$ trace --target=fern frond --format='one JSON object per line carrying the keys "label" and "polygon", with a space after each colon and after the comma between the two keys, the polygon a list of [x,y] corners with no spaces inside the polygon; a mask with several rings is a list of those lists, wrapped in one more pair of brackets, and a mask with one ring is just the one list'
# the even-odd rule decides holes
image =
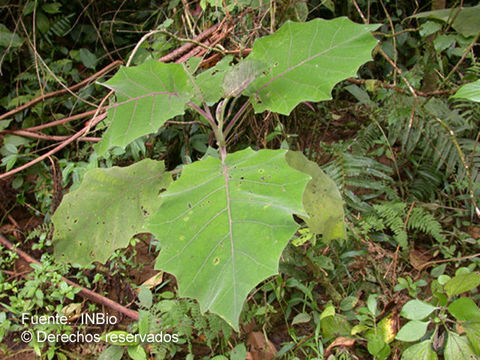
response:
{"label": "fern frond", "polygon": [[15,82],[18,81],[37,81],[37,75],[33,73],[27,72],[23,72],[16,76],[14,80]]}
{"label": "fern frond", "polygon": [[26,103],[34,98],[34,96],[29,94],[30,95],[20,95],[14,98],[8,102],[7,108],[14,108],[22,105]]}
{"label": "fern frond", "polygon": [[44,35],[44,39],[51,45],[52,45],[52,37],[59,37],[59,38],[63,37],[65,33],[69,30],[71,26],[71,21],[69,20],[75,16],[73,13],[66,16],[59,16],[54,19],[52,24],[49,29]]}
{"label": "fern frond", "polygon": [[446,242],[446,238],[443,234],[443,230],[439,222],[434,218],[432,214],[422,207],[417,206],[412,209],[407,224],[407,228],[410,230],[416,230],[432,236],[437,242],[442,243]]}
{"label": "fern frond", "polygon": [[392,187],[393,180],[390,175],[393,171],[391,167],[384,165],[373,159],[365,156],[355,155],[344,152],[339,152],[333,161],[327,164],[322,167],[326,174],[331,177],[345,197],[349,206],[357,210],[363,211],[367,211],[372,207],[365,201],[384,196],[391,198],[396,198],[397,196],[395,191]]}
{"label": "fern frond", "polygon": [[400,246],[404,249],[408,246],[407,234],[402,216],[405,212],[406,204],[399,202],[390,202],[386,203],[373,206],[378,215],[379,216],[384,219],[385,223],[391,230],[394,234],[394,238]]}

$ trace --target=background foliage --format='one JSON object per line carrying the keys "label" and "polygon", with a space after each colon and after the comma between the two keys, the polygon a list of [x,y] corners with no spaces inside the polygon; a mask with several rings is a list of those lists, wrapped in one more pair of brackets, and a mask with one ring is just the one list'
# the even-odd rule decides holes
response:
{"label": "background foliage", "polygon": [[[479,356],[478,272],[480,173],[478,80],[480,73],[478,58],[479,24],[460,19],[478,11],[477,1],[281,1],[171,1],[159,3],[144,1],[60,2],[46,1],[11,2],[0,6],[0,107],[3,114],[45,94],[74,85],[118,60],[137,65],[166,55],[206,29],[224,20],[229,31],[205,57],[222,56],[230,63],[257,38],[272,33],[288,20],[298,21],[345,16],[358,23],[382,24],[374,33],[380,44],[373,53],[374,60],[361,68],[358,75],[335,86],[331,100],[315,104],[301,103],[288,116],[248,111],[227,138],[228,150],[288,148],[301,151],[333,178],[345,202],[347,241],[326,241],[305,227],[300,229],[282,255],[281,274],[262,283],[250,294],[242,313],[240,332],[233,332],[220,318],[208,313],[201,316],[197,302],[177,297],[175,279],[166,274],[154,287],[139,286],[155,274],[152,268],[158,240],[142,235],[124,241],[131,246],[114,254],[105,265],[96,264],[83,268],[53,264],[50,220],[63,194],[78,190],[86,170],[129,165],[142,159],[162,160],[170,171],[212,154],[215,143],[209,130],[195,113],[180,114],[163,128],[124,147],[115,147],[101,160],[92,146],[98,139],[73,142],[54,155],[0,182],[0,229],[6,238],[42,263],[31,266],[14,252],[2,247],[0,282],[1,356],[28,354],[50,358],[98,358],[106,345],[97,346],[31,343],[23,346],[18,339],[25,327],[19,321],[19,314],[61,311],[70,316],[99,309],[93,302],[83,302],[77,291],[57,276],[62,275],[117,302],[131,305],[139,311],[139,322],[122,321],[122,330],[141,333],[176,330],[182,341],[128,348],[109,348],[110,355],[132,357],[231,359],[259,358],[269,350],[279,358],[298,359],[437,358],[435,354],[452,359]],[[108,91],[94,81],[107,82],[119,64],[81,87],[50,96],[11,115],[1,115],[0,153],[2,174],[25,164],[85,128]],[[55,126],[43,127],[50,122],[92,110],[91,114]],[[98,138],[106,125],[101,121],[86,137]],[[187,63],[207,74],[213,63]],[[49,326],[48,332],[70,332],[74,326]],[[158,31],[139,43],[142,36],[154,29]]]}

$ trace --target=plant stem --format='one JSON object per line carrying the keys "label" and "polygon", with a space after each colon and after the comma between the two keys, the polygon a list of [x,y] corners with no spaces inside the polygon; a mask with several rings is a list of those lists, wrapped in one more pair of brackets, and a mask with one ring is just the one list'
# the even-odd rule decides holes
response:
{"label": "plant stem", "polygon": [[203,109],[192,102],[191,101],[187,103],[190,107],[191,107],[207,120],[212,127],[214,131],[218,128],[216,124],[215,120],[209,110],[207,111],[203,110]]}
{"label": "plant stem", "polygon": [[224,123],[225,111],[227,105],[230,99],[229,97],[228,97],[223,100],[217,105],[216,113],[216,117],[218,125],[218,130],[217,128],[216,136],[219,148],[226,148],[225,134],[223,130]]}
{"label": "plant stem", "polygon": [[249,103],[249,101],[247,100],[238,111],[234,116],[230,122],[228,124],[224,132],[224,136],[227,137],[229,133],[235,124],[248,107]]}

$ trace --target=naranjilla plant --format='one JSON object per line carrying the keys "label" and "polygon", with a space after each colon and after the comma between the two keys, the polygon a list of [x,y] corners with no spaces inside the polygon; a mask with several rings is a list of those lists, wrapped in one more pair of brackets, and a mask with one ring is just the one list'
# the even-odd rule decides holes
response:
{"label": "naranjilla plant", "polygon": [[52,219],[54,223],[55,256],[58,260],[86,265],[94,261],[104,262],[115,249],[127,246],[130,238],[138,232],[151,232],[159,240],[161,249],[155,267],[175,275],[178,285],[178,296],[197,298],[202,312],[209,310],[219,315],[238,331],[240,311],[249,291],[263,280],[277,273],[280,254],[298,227],[292,215],[300,216],[314,233],[321,234],[325,240],[344,237],[342,200],[334,184],[320,169],[301,154],[284,150],[253,150],[249,148],[233,153],[227,153],[227,137],[250,105],[256,113],[269,111],[287,115],[301,102],[328,100],[334,85],[345,78],[354,76],[360,66],[371,59],[371,52],[377,42],[371,34],[378,26],[356,24],[344,17],[328,21],[318,19],[305,23],[286,22],[275,34],[256,40],[249,56],[234,66],[230,57],[226,57],[211,69],[198,73],[199,59],[191,59],[188,64],[167,64],[152,60],[135,67],[125,67],[103,85],[115,91],[116,101],[108,109],[109,126],[96,150],[102,156],[113,146],[124,147],[139,137],[155,132],[168,120],[184,113],[187,108],[196,112],[212,128],[218,147],[218,155],[185,166],[174,182],[162,162],[146,159],[125,168],[95,169],[87,172],[81,186],[66,196]]}

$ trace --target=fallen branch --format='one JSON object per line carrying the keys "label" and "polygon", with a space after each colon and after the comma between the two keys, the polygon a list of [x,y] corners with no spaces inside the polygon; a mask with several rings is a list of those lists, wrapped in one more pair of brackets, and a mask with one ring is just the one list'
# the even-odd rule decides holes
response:
{"label": "fallen branch", "polygon": [[[124,315],[134,320],[138,321],[139,317],[138,312],[127,308],[124,306],[115,302],[114,301],[92,291],[83,287],[64,277],[61,277],[61,280],[65,281],[69,285],[78,289],[79,289],[78,294],[83,297],[96,303],[103,305]],[[41,265],[41,263],[23,251],[17,248],[11,243],[0,233],[0,243],[8,249],[16,253],[27,262],[36,264]]]}
{"label": "fallen branch", "polygon": [[[166,55],[160,58],[159,61],[164,62],[169,62],[174,60],[190,50],[195,47],[196,47],[196,44],[192,42],[189,42],[185,44]],[[200,42],[211,35],[219,26],[218,24],[217,24],[204,31],[198,35],[198,36],[193,39],[195,42]]]}
{"label": "fallen branch", "polygon": [[187,61],[194,56],[202,57],[210,50],[227,36],[230,31],[233,30],[233,27],[225,28],[223,27],[223,23],[216,29],[219,32],[214,33],[205,43],[206,46],[198,46],[194,48],[186,54],[179,58],[175,63],[183,63]]}
{"label": "fallen branch", "polygon": [[104,119],[108,115],[105,113],[97,116],[92,119],[89,124],[72,136],[63,141],[63,142],[50,151],[27,163],[19,167],[2,174],[0,174],[0,179],[5,178],[19,172],[35,164],[56,153],[77,139],[89,132],[90,128],[94,126]]}
{"label": "fallen branch", "polygon": [[84,118],[89,116],[94,115],[97,113],[98,109],[88,111],[61,119],[52,121],[45,124],[23,129],[23,130],[28,131],[35,131],[55,126],[64,124],[68,122]]}
{"label": "fallen branch", "polygon": [[[20,136],[41,139],[43,140],[62,141],[67,139],[71,137],[70,136],[66,136],[48,135],[41,133],[23,130],[4,130],[3,133],[13,134],[16,135]],[[77,141],[86,141],[97,142],[101,140],[101,138],[97,137],[82,137]]]}

